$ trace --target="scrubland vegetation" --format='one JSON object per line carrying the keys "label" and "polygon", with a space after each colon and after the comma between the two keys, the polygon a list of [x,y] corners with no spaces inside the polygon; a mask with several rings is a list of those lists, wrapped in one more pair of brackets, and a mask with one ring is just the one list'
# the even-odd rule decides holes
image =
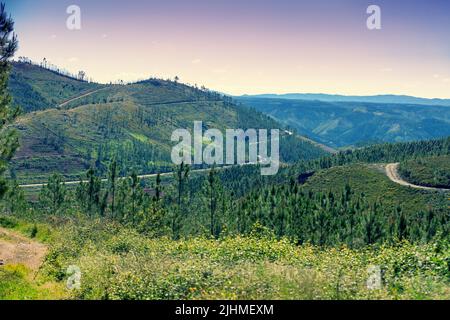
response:
{"label": "scrubland vegetation", "polygon": [[433,187],[450,189],[450,156],[445,156],[423,157],[417,159],[409,160],[402,162],[399,169],[400,173],[404,179],[414,184],[430,187]]}
{"label": "scrubland vegetation", "polygon": [[[285,239],[277,239],[270,230],[256,226],[247,236],[226,236],[216,239],[201,237],[189,238],[177,241],[167,238],[149,238],[127,227],[99,219],[73,218],[63,222],[56,219],[51,222],[60,226],[54,229],[49,253],[38,277],[42,281],[52,281],[50,288],[59,288],[65,283],[67,265],[78,265],[83,272],[80,290],[69,291],[38,291],[17,271],[3,270],[0,297],[33,298],[39,297],[54,298],[97,299],[448,299],[450,294],[448,283],[448,263],[449,245],[447,241],[438,240],[425,244],[412,244],[406,241],[354,249],[343,246],[332,248],[322,248],[306,244],[298,246]],[[383,276],[383,282],[381,288],[369,290],[367,284],[370,266],[380,266]]]}

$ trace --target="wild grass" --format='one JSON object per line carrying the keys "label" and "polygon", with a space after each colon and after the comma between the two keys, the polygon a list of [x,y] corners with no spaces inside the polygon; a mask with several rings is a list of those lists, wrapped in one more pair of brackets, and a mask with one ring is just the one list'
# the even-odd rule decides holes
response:
{"label": "wild grass", "polygon": [[0,267],[0,300],[48,300],[65,299],[67,292],[62,284],[63,283],[57,283],[53,281],[48,281],[48,278],[42,277],[40,276],[36,277],[34,272],[24,266],[19,264],[20,265],[9,265]]}
{"label": "wild grass", "polygon": [[[65,269],[70,265],[78,265],[82,272],[81,289],[69,292],[73,299],[258,299],[450,299],[448,261],[450,254],[448,241],[440,241],[423,245],[416,245],[406,242],[401,242],[394,245],[371,246],[360,250],[352,250],[344,246],[336,248],[321,248],[308,245],[296,246],[284,239],[278,240],[270,236],[254,234],[248,237],[232,236],[219,239],[196,238],[174,241],[166,238],[152,239],[144,237],[129,229],[99,220],[66,225],[60,232],[60,236],[53,243],[43,272],[57,280],[66,281]],[[374,264],[382,269],[383,284],[379,289],[369,290],[366,284],[369,275],[368,268]]]}

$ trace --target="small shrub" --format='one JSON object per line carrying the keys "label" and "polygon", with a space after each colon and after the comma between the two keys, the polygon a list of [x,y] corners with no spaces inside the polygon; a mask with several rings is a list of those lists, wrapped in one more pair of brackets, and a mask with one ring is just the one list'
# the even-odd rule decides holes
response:
{"label": "small shrub", "polygon": [[0,226],[6,228],[10,229],[15,228],[18,224],[14,219],[10,217],[0,216]]}
{"label": "small shrub", "polygon": [[38,228],[36,224],[34,224],[31,229],[30,232],[30,238],[34,239],[36,236],[38,232]]}

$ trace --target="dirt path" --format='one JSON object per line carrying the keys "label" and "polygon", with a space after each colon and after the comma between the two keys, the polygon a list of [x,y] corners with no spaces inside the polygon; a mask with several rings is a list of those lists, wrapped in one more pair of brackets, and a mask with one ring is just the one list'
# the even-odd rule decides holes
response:
{"label": "dirt path", "polygon": [[4,265],[21,264],[34,271],[37,271],[41,265],[44,259],[48,249],[46,245],[36,242],[16,233],[0,227],[0,268]]}
{"label": "dirt path", "polygon": [[[47,109],[46,109],[30,112],[23,115],[17,118],[15,124],[19,124],[24,125],[30,117],[34,117],[45,113],[54,112],[54,108],[49,108]],[[65,101],[56,106],[60,108],[64,107],[70,103],[74,101],[78,100],[96,93],[100,91],[105,90],[109,88],[111,88],[111,86],[106,86],[99,89],[91,90],[93,91],[86,92],[80,95]]]}
{"label": "dirt path", "polygon": [[106,89],[110,87],[108,86],[106,87],[105,87],[91,91],[71,99],[67,100],[62,103],[57,106],[59,107],[63,107],[74,101],[84,98],[98,92]]}
{"label": "dirt path", "polygon": [[450,189],[438,188],[428,187],[416,185],[410,183],[402,179],[398,172],[399,163],[392,163],[386,165],[386,175],[388,176],[390,180],[398,184],[405,186],[411,187],[417,189],[435,191],[441,191],[447,192],[445,191],[450,191]]}

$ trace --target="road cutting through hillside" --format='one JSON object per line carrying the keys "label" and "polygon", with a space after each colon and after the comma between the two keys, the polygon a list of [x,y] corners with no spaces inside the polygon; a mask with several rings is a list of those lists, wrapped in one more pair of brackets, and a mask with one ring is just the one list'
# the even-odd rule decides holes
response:
{"label": "road cutting through hillside", "polygon": [[105,86],[107,87],[102,87],[102,88],[87,92],[81,95],[70,99],[65,101],[58,105],[58,107],[62,108],[63,107],[74,101],[87,97],[100,91],[110,88],[110,86]]}
{"label": "road cutting through hillside", "polygon": [[[32,189],[33,188],[41,188],[47,185],[47,183],[39,183],[37,184],[23,184],[18,186],[21,188],[28,189],[28,188]],[[238,165],[233,165],[220,167],[216,167],[216,170],[223,170],[232,168],[237,166],[256,165],[258,165],[255,163],[244,163],[246,164]],[[86,180],[78,180],[74,181],[67,181],[62,183],[65,185],[76,185],[80,184],[80,182],[86,183],[88,181]],[[143,179],[156,178],[158,174],[154,174],[150,174],[140,175],[136,176],[140,179]],[[207,169],[202,169],[192,170],[189,172],[194,173],[198,173],[207,172],[211,170],[211,168],[205,168]],[[161,177],[167,176],[171,176],[175,173],[173,172],[167,172],[163,173],[159,173]],[[128,176],[126,177],[122,177],[118,178],[118,180],[122,180],[124,179],[131,178]],[[101,179],[101,182],[106,182],[109,180],[107,179]],[[280,166],[282,165],[280,162]]]}
{"label": "road cutting through hillside", "polygon": [[392,164],[387,164],[385,169],[386,173],[386,174],[390,180],[400,185],[409,187],[422,190],[436,191],[443,192],[450,192],[450,189],[440,188],[436,188],[423,186],[412,184],[408,182],[401,178],[400,174],[398,172],[399,163],[390,163]]}
{"label": "road cutting through hillside", "polygon": [[[39,184],[29,184],[19,185],[20,188],[39,188],[43,187],[47,185],[46,183],[43,183]],[[81,182],[86,183],[84,182],[88,182],[84,180],[82,181],[79,180],[75,181],[67,181],[62,183],[65,185],[77,185]],[[159,174],[148,174],[146,175],[138,175],[139,180],[140,179],[144,179],[153,178],[157,176]],[[165,173],[161,173],[160,176],[164,176],[173,175],[173,172],[169,172]],[[194,170],[190,172],[202,172],[210,169],[202,169],[200,170]],[[101,182],[106,182],[109,180],[105,179],[101,179]],[[129,177],[122,177],[117,180],[122,180],[127,178]]]}

